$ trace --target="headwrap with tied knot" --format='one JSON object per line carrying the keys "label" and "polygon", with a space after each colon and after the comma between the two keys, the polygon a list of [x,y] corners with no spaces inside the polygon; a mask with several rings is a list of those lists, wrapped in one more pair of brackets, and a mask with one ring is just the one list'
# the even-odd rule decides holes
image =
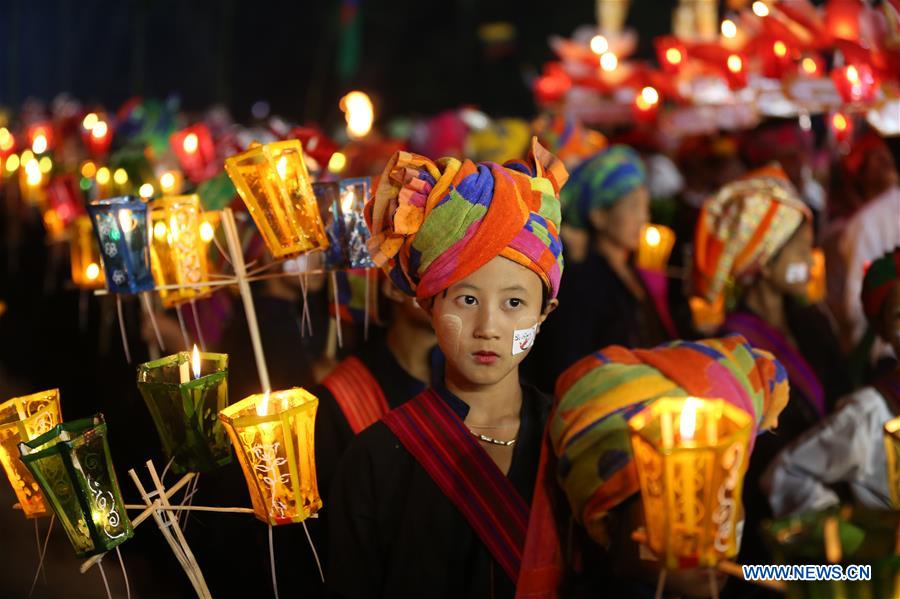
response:
{"label": "headwrap with tied knot", "polygon": [[633,459],[627,421],[642,409],[663,397],[697,397],[722,399],[746,411],[753,418],[754,428],[750,443],[751,451],[756,431],[772,427],[788,399],[788,378],[782,366],[770,353],[751,347],[741,335],[694,342],[676,341],[648,350],[631,350],[618,346],[611,346],[584,358],[565,371],[557,382],[556,395],[559,399],[549,426],[550,440],[558,460],[557,475],[577,521],[589,525],[639,490],[639,482]]}
{"label": "headwrap with tied knot", "polygon": [[632,148],[622,145],[612,145],[582,162],[572,171],[570,179],[561,196],[564,222],[569,226],[585,230],[589,225],[589,213],[596,208],[609,209],[627,194],[646,183],[646,169],[640,157]]}
{"label": "headwrap with tied knot", "polygon": [[886,301],[895,286],[900,285],[900,247],[896,247],[893,251],[887,253],[871,263],[866,271],[862,286],[861,298],[864,311],[870,322],[876,322],[881,316]]}
{"label": "headwrap with tied knot", "polygon": [[375,263],[384,268],[399,289],[420,299],[429,299],[473,273],[497,256],[502,256],[530,269],[542,279],[550,297],[556,296],[563,267],[562,248],[558,233],[560,220],[559,193],[568,176],[562,163],[534,139],[528,162],[509,162],[505,166],[446,157],[436,161],[417,154],[397,152],[388,163],[378,183],[374,196],[366,205],[366,219],[372,232],[369,249]]}
{"label": "headwrap with tied knot", "polygon": [[693,293],[711,302],[718,300],[726,287],[726,282],[754,275],[784,246],[803,222],[813,219],[810,210],[798,196],[783,170],[776,165],[749,173],[746,177],[726,185],[712,198],[704,203],[695,230]]}

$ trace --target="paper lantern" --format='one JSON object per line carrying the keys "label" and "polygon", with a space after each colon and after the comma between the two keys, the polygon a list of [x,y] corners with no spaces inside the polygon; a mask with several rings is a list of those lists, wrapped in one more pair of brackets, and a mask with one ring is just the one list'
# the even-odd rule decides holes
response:
{"label": "paper lantern", "polygon": [[675,235],[673,230],[667,226],[651,224],[643,227],[640,244],[638,250],[636,259],[638,267],[645,269],[659,272],[665,270],[675,242]]}
{"label": "paper lantern", "polygon": [[71,275],[73,283],[81,289],[93,289],[105,287],[106,283],[101,261],[100,251],[90,218],[86,214],[75,218],[70,229],[70,245]]}
{"label": "paper lantern", "polygon": [[887,422],[884,426],[884,440],[887,462],[887,477],[888,485],[892,502],[895,509],[900,509],[900,416]]}
{"label": "paper lantern", "polygon": [[155,287],[151,271],[149,251],[149,233],[147,204],[132,196],[122,196],[114,198],[93,201],[87,206],[101,250],[107,286],[110,292],[132,294],[151,290]]}
{"label": "paper lantern", "polygon": [[19,456],[18,443],[36,438],[50,430],[61,421],[61,416],[58,389],[53,389],[25,396],[13,398],[0,405],[0,460],[26,517],[33,518],[49,515],[50,509],[34,478]]}
{"label": "paper lantern", "polygon": [[368,241],[371,235],[364,217],[364,206],[370,195],[371,181],[369,177],[358,178],[341,180],[339,184],[340,196],[340,207],[344,225],[345,245],[345,254],[347,258],[349,268],[356,269],[375,268],[376,266],[368,251]]}
{"label": "paper lantern", "polygon": [[713,567],[721,560],[736,555],[738,547],[735,526],[741,512],[741,491],[748,460],[748,444],[753,419],[746,412],[721,399],[663,398],[651,404],[629,420],[631,443],[640,483],[649,546],[668,569]]}
{"label": "paper lantern", "polygon": [[4,161],[16,151],[16,136],[5,127],[0,127],[0,161]]}
{"label": "paper lantern", "polygon": [[76,217],[84,214],[84,206],[80,192],[77,186],[73,175],[68,174],[54,177],[50,182],[47,188],[47,209],[44,215],[44,222],[51,237],[59,238],[72,223]]}
{"label": "paper lantern", "polygon": [[59,424],[43,435],[19,445],[22,460],[34,476],[61,523],[79,558],[109,551],[133,536],[133,530],[122,500],[111,458],[107,437],[107,427],[100,413],[93,417]]}
{"label": "paper lantern", "polygon": [[254,144],[245,152],[226,159],[225,167],[237,190],[247,207],[272,255],[276,258],[287,257],[318,248],[326,248],[328,244],[299,141],[289,140],[264,145]]}
{"label": "paper lantern", "polygon": [[812,252],[812,264],[810,270],[810,278],[807,287],[807,298],[809,302],[816,303],[824,301],[826,293],[826,268],[824,251],[820,248],[815,248]]}
{"label": "paper lantern", "polygon": [[108,121],[103,118],[96,113],[90,113],[84,117],[82,124],[82,139],[89,153],[95,158],[99,158],[105,155],[108,151],[112,141],[112,128]]}
{"label": "paper lantern", "polygon": [[[149,203],[151,238],[151,261],[153,276],[159,287],[175,285],[195,285],[208,280],[207,257],[207,244],[201,239],[201,230],[204,220],[198,195],[162,197]],[[189,300],[210,294],[210,287],[184,287],[176,289],[158,289],[164,307],[169,308]]]}
{"label": "paper lantern", "polygon": [[314,454],[314,426],[318,399],[299,387],[287,390],[253,395],[222,410],[219,415],[228,432],[246,479],[254,511],[257,518],[272,525],[300,522],[317,512],[322,506],[317,487]]}
{"label": "paper lantern", "polygon": [[218,413],[228,405],[227,377],[228,373],[228,358],[226,354],[198,352],[195,346],[193,354],[187,351],[142,364],[138,367],[137,386],[151,414],[168,460],[172,460],[173,472],[205,472],[229,462],[231,458],[231,452],[224,428],[218,418]]}
{"label": "paper lantern", "polygon": [[659,36],[654,41],[657,55],[657,59],[662,69],[666,72],[671,73],[676,73],[686,63],[688,56],[686,46],[674,36]]}
{"label": "paper lantern", "polygon": [[868,102],[874,99],[878,89],[874,72],[871,66],[867,64],[853,64],[840,68],[834,69],[830,75],[838,92],[844,101],[848,103],[863,102]]}
{"label": "paper lantern", "polygon": [[28,127],[26,131],[26,136],[29,145],[35,154],[42,154],[54,148],[56,140],[52,123],[48,122],[36,123]]}
{"label": "paper lantern", "polygon": [[829,0],[825,8],[825,28],[836,39],[855,41],[859,39],[860,31],[860,18],[863,8],[861,0]]}
{"label": "paper lantern", "polygon": [[186,175],[194,182],[198,183],[213,176],[218,168],[215,147],[210,130],[206,124],[199,123],[173,133],[170,137],[170,145]]}

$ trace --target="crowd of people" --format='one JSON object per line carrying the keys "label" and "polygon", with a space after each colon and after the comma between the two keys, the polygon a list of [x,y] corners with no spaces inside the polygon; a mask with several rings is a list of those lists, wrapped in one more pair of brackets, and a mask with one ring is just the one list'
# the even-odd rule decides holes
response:
{"label": "crowd of people", "polygon": [[[897,146],[867,130],[845,148],[791,120],[765,122],[750,132],[697,135],[665,146],[648,131],[604,135],[558,113],[540,118],[527,130],[501,126],[485,139],[448,148],[436,133],[367,166],[375,181],[365,211],[376,274],[364,275],[374,297],[366,326],[340,309],[335,317],[326,277],[272,278],[253,285],[254,302],[273,389],[303,386],[319,398],[315,435],[317,479],[324,506],[310,528],[324,566],[324,585],[301,529],[285,525],[275,530],[280,593],[349,597],[653,596],[661,566],[631,535],[645,521],[627,423],[641,409],[664,397],[714,397],[745,410],[752,419],[751,453],[744,481],[739,563],[773,563],[763,531],[766,520],[847,503],[892,510],[881,437],[884,423],[900,414],[900,192]],[[77,324],[78,293],[71,291],[43,242],[41,222],[6,193],[4,220],[22,229],[5,244],[1,361],[6,391],[61,386],[67,413],[107,412],[117,467],[127,469],[159,452],[151,421],[134,387],[133,368],[118,355],[109,303],[92,297]],[[199,514],[190,539],[215,597],[246,589],[269,589],[264,527]],[[260,391],[244,313],[230,290],[199,302],[199,320],[209,348],[229,354],[229,390],[232,400]],[[236,462],[203,477],[196,503],[243,506],[248,497]],[[662,273],[639,266],[636,258],[650,223],[673,229],[674,247]],[[665,578],[666,596],[710,596],[708,572],[685,568]],[[721,596],[764,597],[772,591],[716,575]],[[161,311],[157,317],[168,347],[184,345],[175,315]],[[155,340],[137,305],[126,304],[133,337]],[[264,245],[250,239],[247,260],[267,261]],[[342,282],[358,292],[357,273],[342,273]],[[816,272],[816,249],[824,256],[825,272]],[[817,276],[824,294],[811,293]]]}

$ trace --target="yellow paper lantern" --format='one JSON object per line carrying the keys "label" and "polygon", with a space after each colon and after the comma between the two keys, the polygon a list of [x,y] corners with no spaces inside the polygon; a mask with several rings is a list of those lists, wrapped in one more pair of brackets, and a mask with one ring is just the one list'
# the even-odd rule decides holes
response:
{"label": "yellow paper lantern", "polygon": [[630,437],[640,483],[649,546],[663,561],[667,569],[714,567],[719,561],[736,555],[738,547],[735,526],[742,512],[741,501],[742,484],[748,461],[748,446],[752,420],[747,412],[721,399],[663,398],[653,403],[629,420]]}
{"label": "yellow paper lantern", "polygon": [[[174,285],[195,285],[208,281],[207,254],[207,245],[201,237],[204,221],[198,195],[164,197],[150,202],[151,252],[151,265],[154,279],[159,287]],[[159,294],[164,306],[170,308],[180,303],[208,295],[211,291],[209,287],[186,287],[177,289],[160,289]]]}
{"label": "yellow paper lantern", "polygon": [[807,288],[807,297],[810,303],[815,303],[821,302],[825,299],[826,291],[826,268],[824,251],[820,248],[815,248],[812,253],[812,265],[810,271],[810,276]]}
{"label": "yellow paper lantern", "polygon": [[276,525],[300,522],[316,513],[322,506],[317,487],[314,454],[314,426],[318,399],[299,387],[288,390],[252,395],[220,411],[219,416],[229,434],[246,479],[256,517],[271,525]]}
{"label": "yellow paper lantern", "polygon": [[709,334],[714,332],[721,326],[724,321],[726,316],[724,295],[720,295],[714,302],[709,302],[703,298],[695,296],[689,298],[689,305],[692,315],[692,319],[695,327],[700,333]]}
{"label": "yellow paper lantern", "polygon": [[77,287],[84,289],[104,288],[106,284],[98,242],[93,232],[93,226],[89,216],[83,215],[75,218],[70,229],[70,249],[71,271],[72,280]]}
{"label": "yellow paper lantern", "polygon": [[61,417],[58,388],[25,396],[12,398],[0,405],[0,460],[26,517],[33,518],[49,515],[51,509],[40,490],[38,484],[29,470],[21,460],[18,443],[30,441],[45,433],[61,422]]}
{"label": "yellow paper lantern", "polygon": [[884,426],[884,441],[887,463],[887,480],[892,502],[895,509],[900,509],[900,416],[887,422]]}
{"label": "yellow paper lantern", "polygon": [[636,258],[637,266],[643,269],[660,272],[665,271],[675,240],[675,235],[672,229],[663,225],[650,224],[643,227],[641,239]]}
{"label": "yellow paper lantern", "polygon": [[326,248],[328,243],[304,159],[301,144],[298,140],[286,140],[265,145],[253,144],[246,152],[225,159],[225,168],[249,211],[271,253],[276,258],[292,256],[317,248]]}

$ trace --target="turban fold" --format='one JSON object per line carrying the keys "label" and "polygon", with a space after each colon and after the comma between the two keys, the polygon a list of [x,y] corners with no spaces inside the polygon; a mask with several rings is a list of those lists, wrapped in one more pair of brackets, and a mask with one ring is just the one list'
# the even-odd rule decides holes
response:
{"label": "turban fold", "polygon": [[557,382],[556,395],[558,403],[549,426],[550,440],[558,460],[557,475],[578,521],[587,525],[639,491],[639,481],[633,460],[627,421],[641,410],[660,398],[691,396],[722,399],[746,411],[754,420],[756,431],[772,426],[789,398],[788,378],[781,364],[769,353],[752,347],[739,334],[695,342],[677,341],[648,350],[631,350],[618,346],[612,346],[585,357],[563,373]]}
{"label": "turban fold", "polygon": [[476,271],[497,256],[503,256],[533,271],[543,280],[551,298],[556,296],[563,267],[562,248],[558,233],[560,219],[559,192],[568,175],[562,163],[534,139],[528,162],[510,162],[504,165],[446,158],[435,161],[417,154],[397,152],[388,163],[378,183],[374,196],[366,205],[366,218],[372,232],[369,249],[375,263],[383,268],[401,290],[420,299],[431,298]]}
{"label": "turban fold", "polygon": [[811,220],[809,209],[796,194],[781,167],[774,166],[755,171],[740,180],[725,185],[715,196],[704,203],[696,226],[695,237],[693,282],[694,294],[712,302],[720,297],[729,279],[736,279],[754,274],[772,258],[788,241],[804,220]]}
{"label": "turban fold", "polygon": [[866,272],[862,285],[861,299],[866,317],[871,321],[876,321],[881,315],[884,308],[884,304],[893,289],[900,280],[900,246],[871,263]]}
{"label": "turban fold", "polygon": [[574,166],[600,151],[607,146],[607,140],[600,132],[589,129],[572,117],[561,114],[545,114],[534,121],[532,127],[540,142],[553,153],[569,167]]}
{"label": "turban fold", "polygon": [[588,215],[594,209],[599,208],[608,209],[630,192],[647,183],[646,170],[640,156],[628,146],[614,145],[594,155],[581,163],[572,171],[570,179],[561,196],[565,224],[578,228],[586,228],[589,222]]}

